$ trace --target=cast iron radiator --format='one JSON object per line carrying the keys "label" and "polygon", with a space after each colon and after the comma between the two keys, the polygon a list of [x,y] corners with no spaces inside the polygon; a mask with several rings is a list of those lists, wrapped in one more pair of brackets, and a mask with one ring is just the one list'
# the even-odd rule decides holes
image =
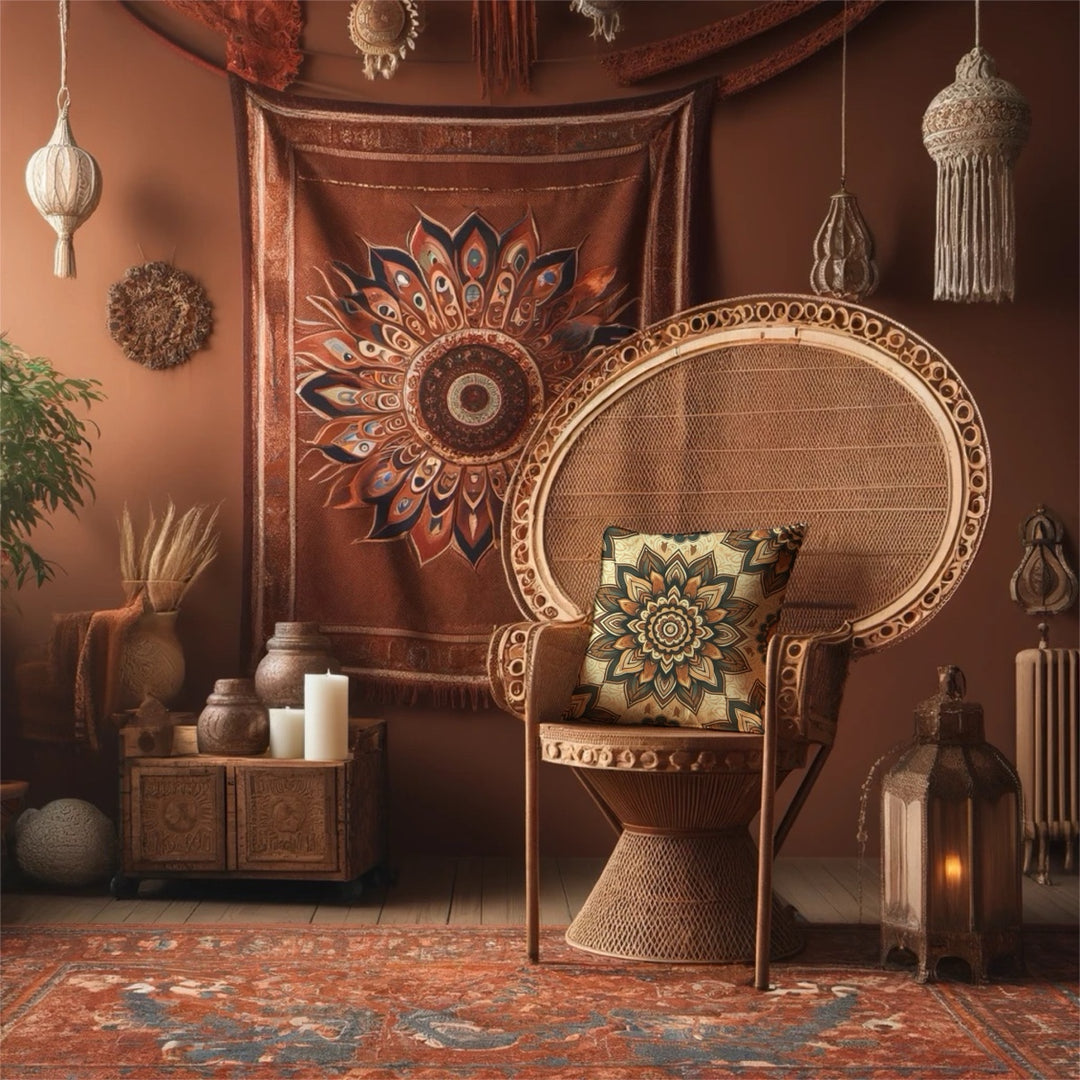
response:
{"label": "cast iron radiator", "polygon": [[1073,848],[1080,831],[1078,801],[1078,714],[1080,710],[1080,687],[1078,683],[1079,650],[1075,648],[1049,648],[1044,637],[1038,648],[1023,650],[1016,655],[1016,762],[1023,789],[1024,819],[1024,873],[1030,872],[1033,846],[1037,839],[1036,881],[1049,884],[1049,840],[1064,839],[1066,871],[1073,867]]}

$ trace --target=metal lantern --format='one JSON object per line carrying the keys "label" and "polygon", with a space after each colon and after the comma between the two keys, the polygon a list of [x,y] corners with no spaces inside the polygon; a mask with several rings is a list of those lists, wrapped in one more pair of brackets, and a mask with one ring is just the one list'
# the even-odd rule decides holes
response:
{"label": "metal lantern", "polygon": [[92,213],[98,203],[100,192],[100,171],[94,158],[75,143],[68,120],[70,96],[66,83],[67,0],[60,0],[61,81],[57,101],[59,114],[50,142],[32,155],[26,167],[26,185],[31,201],[57,234],[54,256],[54,276],[71,279],[76,276],[74,251],[72,238],[75,231]]}
{"label": "metal lantern", "polygon": [[879,280],[878,271],[873,259],[873,240],[854,195],[846,190],[846,127],[847,5],[844,10],[845,22],[842,43],[841,100],[841,145],[840,190],[831,196],[828,212],[815,238],[813,249],[814,261],[810,276],[810,284],[814,294],[858,302],[875,291]]}
{"label": "metal lantern", "polygon": [[1015,86],[997,76],[995,61],[979,46],[976,20],[976,46],[959,61],[955,81],[934,98],[923,117],[923,142],[937,166],[937,195],[934,300],[997,301],[1014,298],[1015,237],[1013,167],[1030,131],[1030,108]]}
{"label": "metal lantern", "polygon": [[1018,967],[1021,962],[1021,789],[1017,773],[1005,757],[984,739],[982,706],[964,699],[964,676],[957,666],[939,668],[940,691],[916,708],[916,740],[885,777],[882,786],[882,879],[881,958],[883,966],[894,948],[906,949],[916,954],[918,982],[934,980],[939,961],[947,957],[966,961],[973,981],[985,982],[991,961],[1008,958]]}
{"label": "metal lantern", "polygon": [[842,183],[840,191],[831,196],[829,210],[814,242],[814,261],[809,282],[815,294],[856,301],[868,296],[876,289],[879,277],[873,258],[873,243],[871,235],[859,209],[855,195],[846,191]]}

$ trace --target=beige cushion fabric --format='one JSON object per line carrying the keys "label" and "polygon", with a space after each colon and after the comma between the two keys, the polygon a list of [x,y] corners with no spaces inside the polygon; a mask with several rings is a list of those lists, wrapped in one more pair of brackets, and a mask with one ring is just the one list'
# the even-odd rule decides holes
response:
{"label": "beige cushion fabric", "polygon": [[604,723],[711,728],[760,733],[765,695],[765,651],[776,625],[789,576],[805,532],[805,525],[795,524],[760,529],[690,534],[644,534],[612,526],[604,532],[600,584],[594,603],[592,634],[567,719]]}

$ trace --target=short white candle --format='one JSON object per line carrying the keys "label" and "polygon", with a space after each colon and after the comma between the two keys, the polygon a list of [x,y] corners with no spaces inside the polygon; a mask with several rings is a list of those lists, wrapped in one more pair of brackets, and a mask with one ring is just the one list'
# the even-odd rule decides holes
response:
{"label": "short white candle", "polygon": [[270,756],[274,758],[304,758],[304,710],[296,708],[269,708],[270,737],[269,748]]}
{"label": "short white candle", "polygon": [[344,760],[348,758],[348,676],[328,673],[324,674],[304,674],[304,758],[311,760]]}

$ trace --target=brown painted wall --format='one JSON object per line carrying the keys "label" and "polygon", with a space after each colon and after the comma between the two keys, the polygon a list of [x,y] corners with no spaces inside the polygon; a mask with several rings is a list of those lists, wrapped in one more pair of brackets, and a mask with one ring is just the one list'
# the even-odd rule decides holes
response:
{"label": "brown painted wall", "polygon": [[[0,0],[0,327],[30,352],[49,356],[67,374],[99,377],[109,398],[92,412],[101,429],[92,454],[98,497],[77,519],[61,514],[37,539],[67,570],[43,590],[25,589],[2,616],[5,688],[18,651],[48,637],[52,613],[114,606],[120,601],[115,521],[125,501],[138,513],[152,500],[222,502],[222,555],[184,602],[180,624],[190,671],[181,705],[197,710],[216,677],[239,673],[241,662],[244,419],[240,236],[232,121],[226,80],[180,56],[137,24],[117,2],[79,0],[72,4],[69,67],[74,137],[101,163],[105,189],[98,211],[76,236],[79,278],[69,282],[51,277],[52,233],[30,205],[23,187],[24,162],[49,137],[55,118],[58,59],[56,4]],[[837,748],[788,845],[793,854],[854,854],[859,788],[871,764],[911,732],[913,705],[936,690],[936,665],[955,662],[965,668],[970,695],[984,703],[989,738],[1011,755],[1013,743],[1013,656],[1037,641],[1035,622],[1010,601],[1007,586],[1020,557],[1017,526],[1040,501],[1060,513],[1075,545],[1078,523],[1077,4],[991,2],[982,6],[982,41],[1033,107],[1033,133],[1017,167],[1018,297],[1004,306],[936,304],[931,298],[934,168],[919,139],[921,115],[973,41],[972,4],[891,0],[852,33],[849,50],[848,180],[875,235],[883,285],[870,303],[937,345],[966,379],[985,417],[992,451],[994,501],[982,550],[966,580],[941,614],[908,643],[857,664],[851,675]],[[839,177],[839,47],[832,47],[784,76],[716,107],[711,158],[711,210],[699,224],[712,240],[702,299],[772,291],[806,292],[810,245]],[[494,854],[519,849],[521,735],[516,723],[500,714],[390,708],[394,838],[398,850]],[[170,372],[151,372],[125,359],[104,326],[107,290],[129,267],[151,259],[168,259],[203,282],[216,308],[210,347]],[[364,82],[344,37],[346,2],[308,3],[307,42],[335,52],[305,70],[313,82],[348,84],[368,100],[479,104],[475,71],[468,59],[467,4],[433,4],[437,27],[392,81]],[[505,104],[583,101],[616,96],[579,24],[563,2],[541,4],[541,56],[533,95],[499,99]],[[80,755],[67,746],[18,741],[10,694],[4,695],[3,775],[30,778],[34,805],[64,794],[112,799],[114,762]],[[565,770],[547,769],[544,776],[545,846],[554,853],[591,853],[609,846],[607,827]],[[630,4],[626,45],[727,14],[742,4]],[[1076,609],[1053,621],[1053,643],[1077,643]]]}

